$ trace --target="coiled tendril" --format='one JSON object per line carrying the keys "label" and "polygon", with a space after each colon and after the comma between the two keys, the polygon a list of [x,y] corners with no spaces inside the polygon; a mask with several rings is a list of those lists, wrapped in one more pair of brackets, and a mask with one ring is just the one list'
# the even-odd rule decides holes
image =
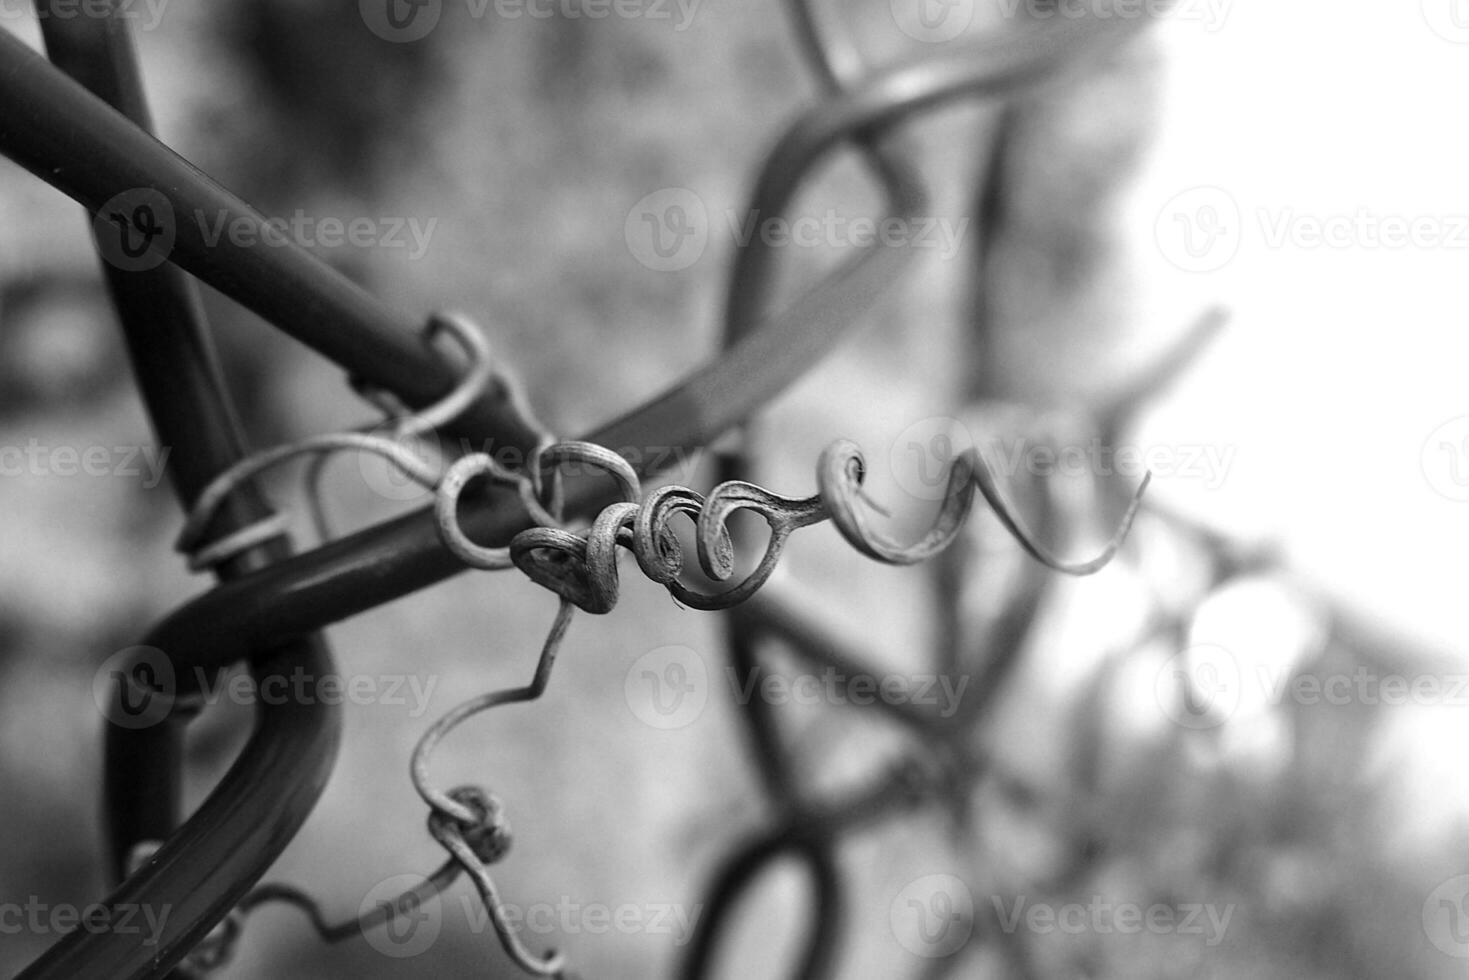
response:
{"label": "coiled tendril", "polygon": [[[951,464],[944,496],[932,526],[914,543],[903,545],[871,525],[863,485],[868,467],[858,444],[844,438],[829,445],[820,457],[816,473],[818,493],[806,499],[788,498],[743,480],[721,483],[706,496],[684,486],[665,486],[643,496],[636,474],[622,457],[590,442],[559,442],[545,447],[538,458],[542,467],[581,461],[605,472],[617,481],[623,499],[600,510],[588,529],[577,533],[559,526],[538,504],[525,476],[506,472],[486,454],[461,458],[446,475],[435,500],[440,530],[447,546],[474,568],[503,568],[512,563],[529,578],[586,612],[604,614],[614,609],[620,594],[618,548],[631,551],[645,577],[666,587],[680,603],[701,610],[729,609],[754,595],[774,571],[792,531],[830,519],[850,545],[866,556],[891,565],[910,565],[927,560],[951,544],[969,517],[976,488],[1022,548],[1046,566],[1071,575],[1091,575],[1109,562],[1128,533],[1151,475],[1145,477],[1111,538],[1097,556],[1083,562],[1064,562],[1034,538],[1004,495],[986,459],[973,447],[957,456]],[[471,542],[457,523],[457,501],[467,482],[480,475],[519,486],[528,509],[542,525],[519,532],[507,548],[489,549]],[[731,588],[713,593],[699,592],[679,580],[686,560],[671,522],[680,515],[694,522],[698,567],[713,581],[729,582],[738,566],[728,521],[742,509],[758,514],[771,529],[765,552],[751,572]]]}

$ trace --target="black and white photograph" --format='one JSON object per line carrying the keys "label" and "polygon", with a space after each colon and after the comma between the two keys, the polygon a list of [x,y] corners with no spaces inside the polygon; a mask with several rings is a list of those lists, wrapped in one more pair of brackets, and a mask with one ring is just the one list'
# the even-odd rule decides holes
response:
{"label": "black and white photograph", "polygon": [[1469,0],[158,0],[0,0],[0,977],[38,980],[1460,980],[1469,966],[1469,280]]}

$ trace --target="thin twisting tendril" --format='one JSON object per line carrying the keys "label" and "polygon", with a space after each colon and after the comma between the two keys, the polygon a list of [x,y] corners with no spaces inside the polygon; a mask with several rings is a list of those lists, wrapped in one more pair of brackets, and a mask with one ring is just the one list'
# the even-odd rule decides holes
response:
{"label": "thin twisting tendril", "polygon": [[[393,420],[388,435],[373,435],[370,429],[318,435],[255,453],[216,476],[197,497],[175,544],[177,550],[188,555],[190,570],[206,570],[284,533],[289,523],[285,514],[273,515],[214,541],[203,540],[210,523],[229,496],[265,471],[300,457],[314,457],[306,476],[310,509],[314,525],[323,538],[331,536],[320,494],[320,480],[326,461],[339,452],[355,450],[381,456],[419,485],[431,490],[440,482],[437,468],[416,455],[404,442],[452,421],[485,392],[497,375],[492,362],[490,348],[482,333],[465,318],[456,314],[440,313],[431,319],[424,333],[430,342],[442,333],[450,333],[469,359],[468,371],[446,396],[426,409]],[[375,391],[358,387],[363,396],[385,411],[394,407],[391,401]],[[523,401],[515,384],[502,376],[502,382],[517,402]]]}
{"label": "thin twisting tendril", "polygon": [[[508,548],[487,548],[470,541],[457,522],[457,504],[466,484],[477,476],[521,486],[525,498],[525,477],[507,472],[486,454],[473,454],[456,462],[438,489],[435,507],[440,531],[448,548],[473,568],[502,569],[513,563],[529,578],[587,612],[604,615],[614,609],[620,594],[618,547],[632,551],[645,577],[665,587],[681,603],[701,610],[727,609],[750,598],[770,577],[793,530],[830,519],[854,549],[880,562],[906,566],[927,560],[952,543],[971,513],[976,487],[1007,530],[1028,554],[1051,569],[1077,576],[1096,573],[1112,559],[1130,528],[1152,474],[1145,476],[1111,538],[1098,555],[1086,561],[1068,562],[1052,554],[1024,525],[1004,495],[986,459],[974,448],[960,454],[951,464],[945,494],[932,527],[916,542],[904,546],[872,526],[861,505],[872,507],[863,491],[867,463],[859,447],[850,440],[837,440],[824,451],[817,465],[818,495],[806,499],[787,498],[745,481],[729,481],[714,488],[706,497],[687,487],[668,486],[643,496],[636,475],[622,457],[590,442],[562,442],[546,447],[540,458],[552,467],[575,461],[592,465],[615,477],[624,499],[602,509],[585,532],[574,532],[553,525],[529,528],[514,536]],[[671,521],[680,515],[695,522],[698,565],[709,578],[723,583],[733,579],[737,563],[727,522],[741,509],[757,513],[771,529],[765,551],[753,570],[731,589],[712,593],[698,592],[678,580],[685,560]],[[543,525],[554,520],[543,512]]]}
{"label": "thin twisting tendril", "polygon": [[[986,460],[974,449],[957,457],[951,467],[947,490],[933,527],[916,543],[904,547],[870,526],[858,503],[872,505],[862,490],[867,465],[858,445],[840,439],[825,450],[817,466],[818,495],[804,499],[787,498],[745,481],[729,481],[714,488],[707,497],[687,487],[666,486],[644,496],[635,472],[621,456],[593,443],[567,441],[541,447],[529,468],[534,474],[574,462],[593,466],[614,478],[624,499],[603,508],[584,533],[567,530],[541,508],[532,479],[508,472],[485,453],[466,456],[450,467],[436,493],[435,512],[444,543],[469,566],[500,570],[511,564],[561,598],[557,617],[544,643],[535,675],[528,686],[488,693],[458,706],[429,727],[414,750],[410,771],[415,788],[431,809],[430,832],[474,881],[506,953],[530,973],[559,976],[565,959],[554,952],[538,958],[524,947],[506,921],[503,904],[488,868],[489,860],[467,841],[468,834],[498,834],[507,849],[510,835],[493,796],[468,786],[444,793],[429,782],[428,767],[437,745],[451,730],[473,716],[498,706],[535,700],[545,691],[559,648],[576,607],[598,615],[612,611],[619,599],[618,548],[631,550],[645,576],[691,607],[710,610],[732,607],[749,598],[769,579],[793,530],[831,519],[854,548],[877,560],[901,566],[923,561],[951,544],[969,515],[976,486],[1023,549],[1047,566],[1075,576],[1093,573],[1110,561],[1130,527],[1149,478],[1143,480],[1112,539],[1097,557],[1077,564],[1061,561],[1031,536],[1002,494]],[[544,525],[517,533],[508,548],[489,548],[471,542],[458,523],[458,502],[468,483],[480,476],[518,487],[530,513]],[[699,593],[678,580],[685,561],[671,521],[680,515],[695,522],[698,565],[714,581],[732,580],[737,562],[727,522],[740,510],[751,510],[767,522],[771,535],[758,565],[734,587],[714,594]],[[482,793],[480,806],[471,806],[470,793]]]}
{"label": "thin twisting tendril", "polygon": [[331,924],[316,899],[297,887],[275,883],[265,884],[251,891],[211,935],[190,955],[189,966],[206,974],[227,965],[242,934],[246,915],[259,905],[276,902],[302,909],[322,942],[334,943],[359,936],[404,914],[412,914],[426,902],[451,886],[461,873],[467,873],[479,893],[504,951],[523,969],[534,974],[561,978],[565,965],[565,956],[553,950],[540,957],[526,948],[512,928],[488,866],[504,857],[511,847],[511,830],[500,799],[482,788],[465,785],[445,792],[434,787],[427,772],[437,745],[449,732],[475,715],[502,705],[533,701],[545,691],[559,649],[576,609],[563,600],[545,642],[532,682],[524,687],[495,691],[463,703],[437,720],[422,736],[413,753],[409,772],[415,789],[430,808],[428,832],[448,853],[448,860],[420,884],[354,918]]}
{"label": "thin twisting tendril", "polygon": [[[427,773],[436,747],[449,732],[473,716],[502,705],[532,701],[543,694],[575,608],[602,615],[614,609],[619,598],[618,548],[632,551],[643,574],[687,606],[704,610],[728,609],[750,598],[770,578],[793,531],[830,519],[853,548],[878,561],[902,566],[924,561],[951,544],[969,516],[976,487],[1023,549],[1048,567],[1073,575],[1092,574],[1109,562],[1129,530],[1151,475],[1145,477],[1110,541],[1099,555],[1085,562],[1065,563],[1033,538],[1010,506],[983,456],[971,448],[952,461],[945,495],[933,526],[914,544],[901,545],[870,525],[860,505],[882,512],[864,493],[866,461],[856,442],[838,439],[824,451],[817,465],[818,494],[807,499],[787,498],[745,481],[726,481],[705,496],[687,487],[665,486],[644,496],[637,474],[622,456],[590,442],[543,440],[522,472],[512,472],[485,453],[470,454],[455,462],[439,480],[412,454],[400,464],[406,473],[435,489],[435,512],[443,543],[468,566],[490,571],[514,566],[561,599],[530,685],[488,693],[459,705],[430,726],[415,747],[410,767],[411,782],[430,808],[429,833],[448,853],[449,861],[420,885],[368,913],[336,925],[328,924],[315,899],[288,885],[266,885],[252,892],[192,959],[195,969],[213,970],[228,960],[249,910],[267,901],[285,902],[305,911],[322,940],[333,943],[381,925],[448,887],[461,871],[471,876],[505,952],[528,973],[561,977],[565,956],[553,951],[539,957],[526,948],[510,925],[488,866],[508,853],[511,832],[499,799],[479,787],[461,786],[445,792],[433,786]],[[487,548],[471,541],[458,523],[458,502],[469,483],[480,477],[515,487],[527,511],[542,525],[517,533],[508,548]],[[686,560],[671,521],[681,516],[694,522],[698,566],[713,581],[728,582],[738,566],[727,522],[741,510],[753,511],[768,524],[771,534],[757,566],[731,589],[712,593],[697,592],[678,579]],[[541,503],[548,469],[559,499],[560,469],[571,464],[590,466],[613,478],[623,499],[604,508],[584,533],[559,527],[559,506]],[[220,499],[241,480],[304,450],[301,444],[253,457],[248,472],[217,493]],[[305,441],[325,452],[335,445],[373,447],[381,440],[353,432]]]}
{"label": "thin twisting tendril", "polygon": [[[266,470],[306,455],[312,460],[305,477],[312,520],[323,539],[331,536],[319,488],[325,465],[335,453],[354,449],[382,456],[418,484],[447,496],[437,468],[415,455],[403,441],[438,428],[456,418],[498,379],[520,416],[538,429],[515,377],[495,372],[486,339],[467,319],[453,314],[436,314],[425,332],[429,342],[445,331],[455,336],[469,361],[469,370],[449,394],[423,411],[391,418],[390,437],[371,434],[371,428],[319,435],[256,453],[216,477],[199,495],[176,542],[177,549],[189,555],[191,570],[207,569],[286,532],[287,515],[278,513],[211,542],[201,540],[218,510],[234,491]],[[461,872],[468,872],[488,907],[503,945],[522,967],[533,972],[559,976],[561,958],[553,954],[539,960],[523,948],[506,923],[503,909],[486,867],[507,853],[511,837],[500,801],[477,787],[458,787],[445,794],[431,789],[425,778],[428,755],[439,738],[465,717],[498,702],[486,698],[462,714],[452,714],[431,729],[415,756],[414,782],[432,808],[428,828],[432,837],[449,852],[449,859],[421,884],[355,918],[332,925],[315,898],[290,885],[271,883],[254,888],[191,954],[187,966],[200,973],[211,973],[228,963],[241,936],[247,914],[259,905],[277,901],[303,910],[322,941],[333,943],[362,934],[414,909],[451,885]],[[542,521],[556,522],[562,491],[558,477],[547,487],[539,468],[586,456],[576,449],[544,457],[554,440],[546,433],[528,461],[529,473],[512,473],[495,463],[493,475],[517,486],[527,508]],[[532,687],[510,693],[509,702],[539,696],[570,617],[571,607],[563,604]],[[389,416],[400,415],[403,406],[389,392],[354,384],[358,393]]]}
{"label": "thin twisting tendril", "polygon": [[[524,687],[495,691],[465,702],[440,718],[426,731],[415,748],[409,772],[417,792],[431,808],[429,823],[431,833],[473,880],[504,949],[525,971],[559,977],[564,967],[564,956],[553,951],[540,958],[525,948],[507,920],[504,905],[487,867],[509,848],[509,830],[494,796],[472,787],[460,787],[446,794],[432,785],[427,772],[436,746],[450,731],[473,716],[498,706],[537,700],[545,690],[560,646],[576,608],[564,599],[544,643],[532,682]],[[487,834],[504,842],[491,854],[474,845],[475,835]],[[478,792],[487,803],[479,807],[470,805],[469,796]]]}

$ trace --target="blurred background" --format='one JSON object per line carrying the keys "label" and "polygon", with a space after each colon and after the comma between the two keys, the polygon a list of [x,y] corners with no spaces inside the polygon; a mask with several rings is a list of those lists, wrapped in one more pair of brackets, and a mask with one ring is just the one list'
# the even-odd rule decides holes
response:
{"label": "blurred background", "polygon": [[[1469,403],[1461,389],[1469,145],[1454,118],[1469,75],[1469,14],[1457,0],[1371,5],[1180,0],[1175,9],[1019,0],[865,0],[824,9],[875,66],[957,49],[977,35],[1087,11],[1158,19],[1142,40],[1035,93],[930,112],[902,129],[903,146],[931,185],[930,212],[895,245],[919,252],[901,284],[865,314],[849,342],[772,406],[760,440],[760,482],[792,497],[811,494],[820,448],[848,436],[868,451],[871,495],[914,529],[933,513],[932,479],[959,448],[982,447],[1040,536],[1066,556],[1091,554],[1109,534],[1147,463],[1155,477],[1129,543],[1107,570],[1076,580],[1037,570],[991,517],[977,513],[963,542],[931,568],[889,569],[855,554],[828,525],[797,534],[773,589],[842,629],[872,677],[919,683],[1009,665],[954,751],[969,763],[937,802],[905,809],[842,837],[846,929],[835,958],[838,977],[1434,977],[1459,975],[1469,951],[1468,659],[1458,632],[1469,517]],[[303,243],[402,310],[461,309],[479,322],[552,431],[574,436],[638,403],[710,357],[754,175],[782,130],[821,97],[780,2],[709,0],[625,5],[445,2],[422,37],[393,36],[370,1],[255,0],[129,5],[161,139],[268,214],[372,223],[365,244]],[[170,550],[181,521],[129,374],[81,209],[14,165],[0,161],[0,675],[0,909],[79,907],[103,894],[97,665],[206,584]],[[618,610],[576,620],[545,698],[475,720],[444,743],[434,769],[441,784],[485,783],[507,802],[517,844],[494,873],[532,949],[561,948],[585,977],[674,976],[721,861],[773,820],[726,666],[722,623],[629,574]],[[406,774],[411,747],[432,720],[475,693],[525,683],[556,605],[547,592],[511,573],[465,575],[333,628],[329,636],[344,673],[402,684],[397,697],[347,706],[342,758],[315,814],[269,877],[307,887],[338,920],[441,860]],[[298,911],[268,906],[252,915],[227,977],[514,976],[466,883],[435,907],[436,938],[413,948],[363,940],[323,948]],[[207,304],[232,391],[257,448],[372,420],[338,370],[213,294]],[[812,797],[838,799],[933,746],[882,711],[842,703],[831,691],[776,708]],[[803,870],[779,862],[748,891],[719,946],[717,977],[789,976],[812,913]],[[787,293],[836,266],[884,202],[855,156],[837,156],[792,206],[817,232],[778,250]],[[374,463],[345,457],[328,470],[327,501],[340,527],[363,527],[429,499]],[[243,742],[250,708],[221,703],[194,726],[188,791],[201,800]],[[53,930],[4,930],[0,972],[10,976],[57,938]],[[673,665],[695,697],[672,717],[641,681]],[[694,235],[669,253],[646,236],[678,204]],[[765,652],[789,684],[821,670],[775,642]],[[0,4],[2,26],[40,47],[28,7]],[[297,476],[278,473],[270,491],[304,517]],[[708,461],[685,460],[668,477],[707,490]],[[98,446],[110,462],[92,474],[64,461]]]}

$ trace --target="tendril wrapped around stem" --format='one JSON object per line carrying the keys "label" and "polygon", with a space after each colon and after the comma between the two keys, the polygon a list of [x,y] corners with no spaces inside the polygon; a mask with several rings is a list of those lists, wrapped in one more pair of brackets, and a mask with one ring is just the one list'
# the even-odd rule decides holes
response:
{"label": "tendril wrapped around stem", "polygon": [[[681,604],[701,610],[725,609],[746,601],[770,578],[793,531],[830,519],[856,551],[887,564],[910,565],[927,560],[953,543],[971,513],[976,488],[1026,553],[1050,568],[1075,576],[1098,572],[1112,559],[1130,528],[1151,476],[1145,477],[1110,540],[1096,557],[1081,562],[1065,562],[1034,538],[1006,498],[985,458],[973,447],[953,459],[944,495],[933,525],[915,543],[903,545],[872,525],[867,510],[878,510],[863,494],[867,467],[861,448],[844,438],[827,446],[816,467],[818,494],[804,499],[785,497],[746,481],[731,481],[718,485],[706,496],[684,486],[665,486],[644,496],[634,471],[622,457],[596,444],[560,441],[543,447],[530,470],[579,462],[601,470],[616,479],[623,499],[604,508],[584,532],[569,531],[541,506],[525,476],[508,474],[486,455],[467,456],[452,467],[439,489],[436,507],[444,542],[467,563],[480,568],[518,567],[526,576],[586,612],[605,615],[615,607],[620,596],[619,548],[632,551],[644,576],[668,589]],[[471,543],[457,524],[457,502],[466,484],[478,475],[519,486],[528,510],[542,525],[519,532],[508,548],[492,549]],[[759,515],[771,529],[765,550],[754,569],[728,590],[701,593],[679,579],[687,561],[671,522],[681,516],[693,521],[698,566],[712,581],[730,582],[738,565],[728,521],[744,509]]]}

